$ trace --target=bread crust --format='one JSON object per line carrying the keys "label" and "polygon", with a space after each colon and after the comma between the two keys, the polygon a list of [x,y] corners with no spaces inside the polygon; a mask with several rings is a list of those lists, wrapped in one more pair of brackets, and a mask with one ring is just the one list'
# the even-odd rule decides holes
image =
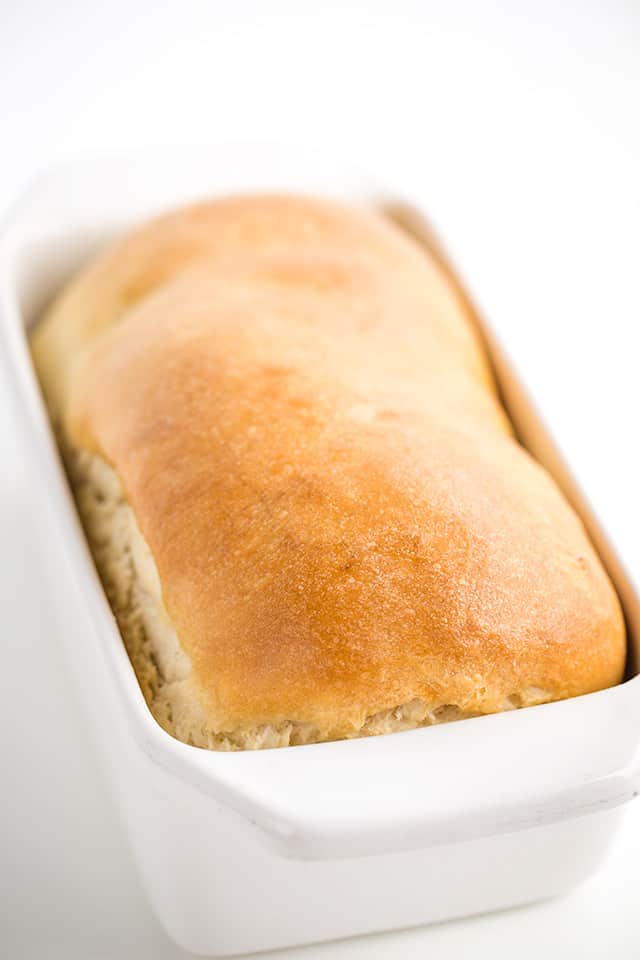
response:
{"label": "bread crust", "polygon": [[[183,739],[211,747],[271,746],[275,738],[259,731],[286,731],[277,743],[332,739],[413,726],[452,716],[474,715],[579,695],[620,682],[625,662],[625,628],[617,597],[575,513],[546,472],[518,444],[499,401],[486,357],[461,302],[437,264],[402,231],[375,214],[308,197],[232,197],[168,215],[126,236],[71,282],[40,325],[33,340],[35,363],[79,489],[91,458],[114,473],[157,578],[154,614],[165,618],[184,656],[182,684],[160,722]],[[156,668],[156,681],[145,691],[152,707],[166,678]]]}

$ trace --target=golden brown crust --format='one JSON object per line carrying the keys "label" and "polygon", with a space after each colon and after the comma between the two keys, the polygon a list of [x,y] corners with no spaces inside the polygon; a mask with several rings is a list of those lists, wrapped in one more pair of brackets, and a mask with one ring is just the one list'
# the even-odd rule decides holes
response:
{"label": "golden brown crust", "polygon": [[130,235],[71,284],[40,327],[34,342],[34,355],[51,408],[71,446],[95,453],[114,466],[157,566],[164,604],[192,667],[193,683],[209,729],[218,733],[292,721],[313,724],[319,739],[352,735],[373,715],[418,699],[474,713],[577,695],[619,682],[625,663],[624,627],[617,598],[578,520],[548,475],[515,441],[493,387],[487,363],[462,307],[441,271],[419,247],[380,217],[301,197],[232,198],[171,215]]}

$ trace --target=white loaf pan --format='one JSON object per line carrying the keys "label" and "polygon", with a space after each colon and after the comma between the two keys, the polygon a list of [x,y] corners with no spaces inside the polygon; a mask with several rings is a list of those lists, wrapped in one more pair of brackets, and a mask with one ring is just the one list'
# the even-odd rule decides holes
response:
{"label": "white loaf pan", "polygon": [[491,346],[507,405],[525,443],[550,466],[589,525],[623,600],[630,636],[629,680],[615,688],[559,703],[370,739],[238,753],[209,752],[179,743],[158,727],[145,704],[85,544],[31,365],[25,333],[57,286],[111,234],[163,209],[198,197],[249,189],[289,189],[376,200],[361,177],[336,176],[297,156],[225,149],[203,155],[85,162],[48,175],[36,182],[10,214],[0,241],[0,304],[4,350],[21,433],[34,482],[32,496],[49,558],[66,656],[96,734],[96,746],[106,758],[140,872],[157,915],[169,934],[187,950],[219,957],[432,922],[545,898],[570,889],[596,868],[640,780],[640,677],[635,676],[635,644],[640,637],[639,604],[602,531],[589,514],[505,359]]}

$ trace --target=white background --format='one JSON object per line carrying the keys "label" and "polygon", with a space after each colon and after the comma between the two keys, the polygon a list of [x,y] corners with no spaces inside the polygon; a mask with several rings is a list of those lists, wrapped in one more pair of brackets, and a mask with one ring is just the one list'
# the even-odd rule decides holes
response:
{"label": "white background", "polygon": [[[559,434],[575,446],[573,462],[627,558],[640,560],[637,511],[637,352],[640,305],[640,8],[639,2],[385,3],[171,2],[105,3],[0,0],[0,208],[5,208],[34,173],[68,155],[141,146],[296,138],[363,158],[380,179],[426,193],[432,184],[449,197],[460,246],[469,241],[493,291],[502,291],[520,342],[531,353]],[[0,378],[0,600],[2,687],[0,702],[0,952],[10,958],[168,958],[181,956],[156,925],[140,889],[120,827],[51,636],[38,562],[40,552],[55,549],[32,529],[22,471]],[[288,960],[489,957],[639,958],[640,810],[633,807],[605,868],[572,896],[524,909],[415,931],[288,952]]]}

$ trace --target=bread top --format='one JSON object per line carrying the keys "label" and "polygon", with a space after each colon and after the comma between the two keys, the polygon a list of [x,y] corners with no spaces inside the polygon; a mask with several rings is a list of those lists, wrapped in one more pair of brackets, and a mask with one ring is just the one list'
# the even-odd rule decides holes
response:
{"label": "bread top", "polygon": [[464,307],[443,272],[418,244],[381,216],[309,197],[255,196],[213,201],[171,214],[132,232],[85,269],[58,298],[34,337],[34,356],[53,416],[70,446],[98,454],[115,469],[157,567],[164,606],[191,665],[194,688],[211,730],[231,731],[290,721],[313,724],[324,738],[354,735],[372,715],[418,699],[480,713],[587,693],[620,681],[625,661],[624,626],[618,600],[580,522],[550,477],[518,444],[499,402],[486,357]]}

